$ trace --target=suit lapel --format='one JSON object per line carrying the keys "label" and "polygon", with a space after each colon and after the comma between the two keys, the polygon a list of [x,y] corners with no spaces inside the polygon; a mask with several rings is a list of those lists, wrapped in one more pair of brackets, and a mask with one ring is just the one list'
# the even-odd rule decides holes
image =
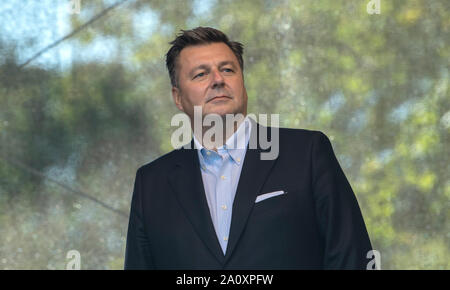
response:
{"label": "suit lapel", "polygon": [[[196,149],[179,149],[180,158],[178,158],[179,162],[175,165],[174,174],[169,176],[169,181],[175,193],[180,205],[193,226],[198,235],[207,247],[222,265],[225,257],[224,256],[215,232],[206,198]],[[191,143],[191,148],[194,148],[193,144]]]}
{"label": "suit lapel", "polygon": [[[247,149],[233,205],[232,218],[229,239],[225,259],[225,263],[228,261],[237,245],[248,220],[248,218],[253,208],[256,197],[258,193],[261,189],[277,159],[273,160],[261,160],[260,153],[264,152],[259,145],[259,141],[256,141],[257,149]],[[254,122],[252,124],[251,138],[257,138],[261,129],[265,130],[268,129],[268,136],[270,139],[270,128],[264,127]]]}

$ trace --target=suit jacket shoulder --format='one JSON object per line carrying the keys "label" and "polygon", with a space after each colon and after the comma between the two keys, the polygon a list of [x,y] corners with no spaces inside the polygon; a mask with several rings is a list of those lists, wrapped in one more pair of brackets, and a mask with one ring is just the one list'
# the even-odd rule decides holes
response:
{"label": "suit jacket shoulder", "polygon": [[146,176],[151,175],[162,175],[166,174],[171,168],[175,164],[180,161],[180,156],[183,152],[182,151],[187,149],[179,148],[171,151],[163,155],[148,163],[143,165],[138,168],[138,172],[142,172],[141,173]]}

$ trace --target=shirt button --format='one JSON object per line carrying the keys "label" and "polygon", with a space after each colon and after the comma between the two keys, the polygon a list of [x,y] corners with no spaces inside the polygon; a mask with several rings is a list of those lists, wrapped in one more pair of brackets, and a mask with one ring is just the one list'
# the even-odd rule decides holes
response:
{"label": "shirt button", "polygon": [[206,154],[209,155],[212,153],[209,151],[207,151]]}
{"label": "shirt button", "polygon": [[223,174],[221,177],[222,180],[225,180],[226,178]]}
{"label": "shirt button", "polygon": [[228,241],[228,237],[224,237],[223,239],[224,241]]}
{"label": "shirt button", "polygon": [[221,207],[224,211],[225,209],[226,211],[227,207],[226,205],[222,205]]}
{"label": "shirt button", "polygon": [[240,162],[240,158],[237,158],[237,161]]}

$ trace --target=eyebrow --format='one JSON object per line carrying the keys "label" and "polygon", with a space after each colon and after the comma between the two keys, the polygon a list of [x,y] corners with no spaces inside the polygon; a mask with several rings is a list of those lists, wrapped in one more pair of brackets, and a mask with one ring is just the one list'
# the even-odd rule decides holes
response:
{"label": "eyebrow", "polygon": [[[189,72],[189,76],[192,76],[196,70],[202,69],[206,69],[205,70],[209,68],[209,65],[203,64],[200,65],[195,67]],[[234,62],[230,60],[226,60],[219,63],[219,67],[222,67],[226,65],[231,65],[235,70],[236,68],[236,66]]]}

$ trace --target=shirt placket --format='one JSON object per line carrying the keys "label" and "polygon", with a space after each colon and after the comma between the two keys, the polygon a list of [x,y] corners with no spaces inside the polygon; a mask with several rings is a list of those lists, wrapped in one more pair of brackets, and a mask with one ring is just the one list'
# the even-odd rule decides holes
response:
{"label": "shirt placket", "polygon": [[229,164],[229,155],[221,153],[222,159],[222,163],[219,169],[218,180],[217,184],[216,197],[217,197],[216,210],[218,219],[219,235],[223,252],[225,253],[226,248],[228,241],[229,228],[228,224],[230,212],[229,200],[230,198],[229,193],[231,186],[231,180]]}

